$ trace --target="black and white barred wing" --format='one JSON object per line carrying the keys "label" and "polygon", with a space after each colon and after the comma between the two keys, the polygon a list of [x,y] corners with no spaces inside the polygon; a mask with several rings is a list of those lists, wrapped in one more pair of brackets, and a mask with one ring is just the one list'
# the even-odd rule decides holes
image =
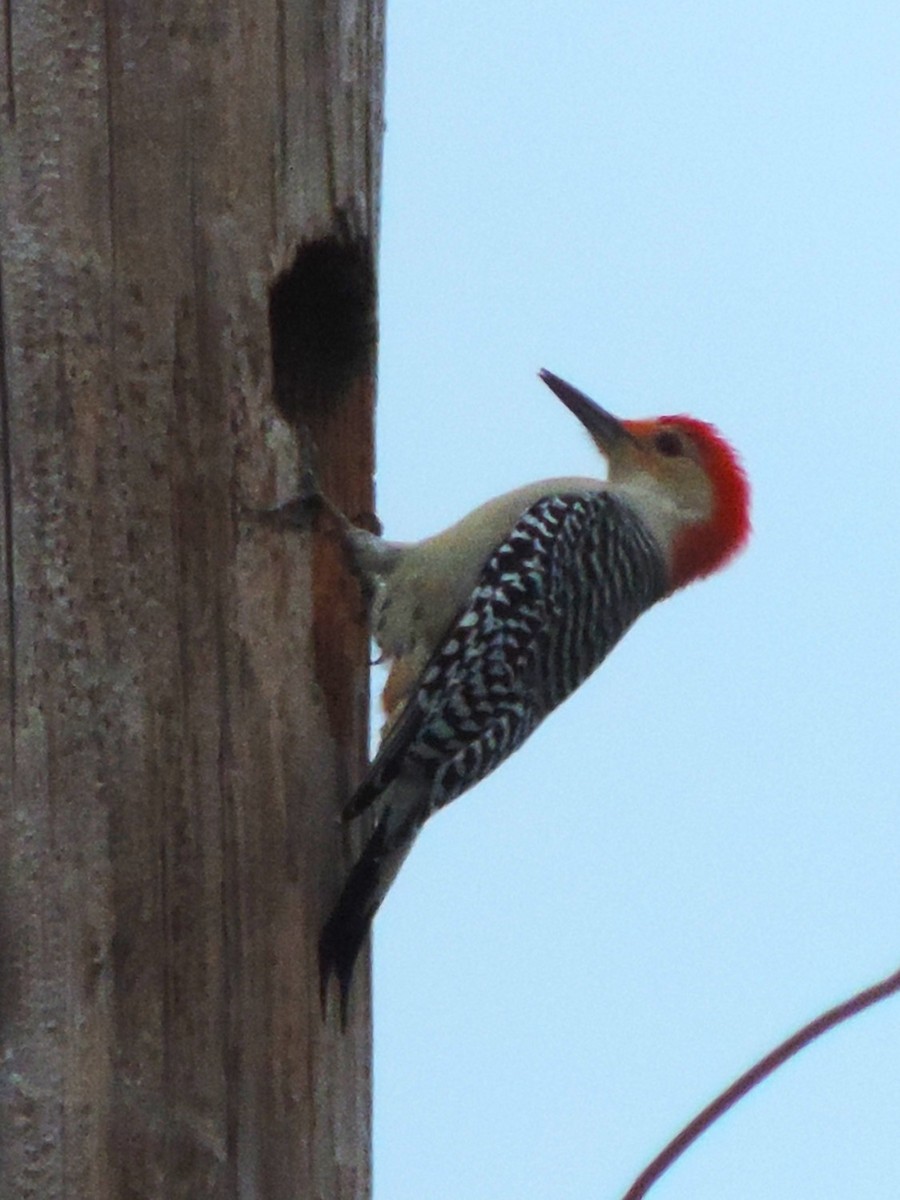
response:
{"label": "black and white barred wing", "polygon": [[442,806],[484,777],[524,742],[540,721],[595,669],[637,616],[665,593],[665,570],[659,548],[627,506],[604,492],[547,496],[531,506],[486,561],[472,594],[432,657],[397,724],[392,728],[346,813],[361,812],[400,772],[430,782],[430,810]]}

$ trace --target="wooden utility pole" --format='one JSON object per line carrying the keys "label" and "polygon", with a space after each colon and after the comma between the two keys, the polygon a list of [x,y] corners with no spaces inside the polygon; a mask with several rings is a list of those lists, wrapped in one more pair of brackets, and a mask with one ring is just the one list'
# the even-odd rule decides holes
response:
{"label": "wooden utility pole", "polygon": [[382,118],[383,0],[0,0],[0,821],[0,1194],[6,1200],[358,1200],[370,1190],[370,1030],[364,987],[357,984],[348,1033],[320,1013],[316,939],[351,852],[335,817],[365,759],[367,637],[339,549],[328,537],[283,534],[248,520],[246,511],[288,497],[297,484],[298,448],[314,444],[322,484],[351,515],[371,512],[375,259]]}

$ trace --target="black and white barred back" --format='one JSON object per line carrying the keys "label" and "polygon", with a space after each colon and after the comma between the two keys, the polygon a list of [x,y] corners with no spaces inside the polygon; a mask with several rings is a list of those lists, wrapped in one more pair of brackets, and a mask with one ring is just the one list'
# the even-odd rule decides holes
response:
{"label": "black and white barred back", "polygon": [[472,595],[434,654],[399,721],[378,754],[361,792],[378,792],[399,773],[420,775],[431,782],[429,812],[449,802],[497,767],[597,667],[638,616],[667,593],[666,566],[659,546],[628,505],[609,494],[600,491],[546,496],[532,505],[487,560]]}

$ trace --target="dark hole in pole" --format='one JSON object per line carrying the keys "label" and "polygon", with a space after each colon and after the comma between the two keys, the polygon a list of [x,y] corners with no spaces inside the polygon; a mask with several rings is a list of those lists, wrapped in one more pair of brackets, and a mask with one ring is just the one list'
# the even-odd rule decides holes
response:
{"label": "dark hole in pole", "polygon": [[284,418],[295,425],[338,399],[354,379],[371,372],[376,338],[375,284],[371,242],[366,238],[330,234],[299,246],[292,266],[280,274],[270,289],[269,317],[275,403]]}

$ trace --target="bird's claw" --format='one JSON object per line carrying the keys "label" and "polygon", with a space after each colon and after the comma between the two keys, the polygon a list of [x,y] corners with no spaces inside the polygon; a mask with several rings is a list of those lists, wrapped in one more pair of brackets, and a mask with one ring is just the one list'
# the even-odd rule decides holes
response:
{"label": "bird's claw", "polygon": [[313,456],[310,448],[302,449],[297,493],[288,500],[271,508],[249,511],[248,516],[262,523],[281,529],[287,528],[305,532],[315,529],[322,513],[327,513],[336,519],[342,527],[346,522],[346,518],[321,489],[313,464]]}
{"label": "bird's claw", "polygon": [[329,507],[325,497],[320,492],[301,490],[297,495],[280,504],[268,509],[254,510],[251,514],[253,518],[262,523],[279,528],[288,528],[306,532],[314,528],[318,518],[323,511],[327,511]]}

